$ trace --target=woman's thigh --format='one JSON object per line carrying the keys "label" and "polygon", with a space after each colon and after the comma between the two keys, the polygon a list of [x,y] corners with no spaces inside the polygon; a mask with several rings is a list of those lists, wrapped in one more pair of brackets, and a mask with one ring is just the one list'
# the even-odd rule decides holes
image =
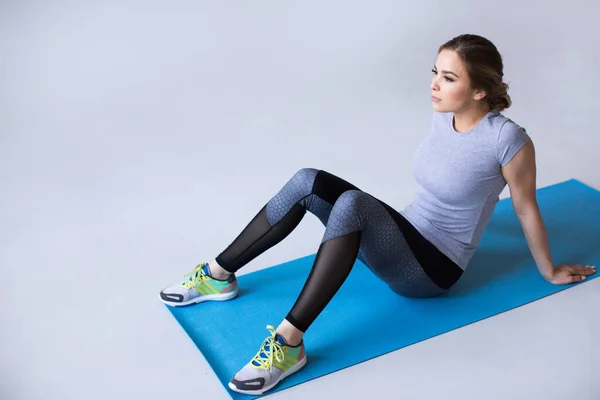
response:
{"label": "woman's thigh", "polygon": [[414,255],[401,229],[381,202],[369,194],[363,192],[356,195],[361,198],[355,208],[356,215],[361,221],[362,232],[359,253],[359,259],[368,266],[375,275],[386,283],[397,294],[409,297],[427,297],[436,296],[447,292],[432,281]]}
{"label": "woman's thigh", "polygon": [[[316,175],[311,195],[303,199],[302,204],[311,212],[319,218],[328,229],[323,240],[327,240],[329,236],[338,236],[337,231],[346,223],[335,222],[329,226],[331,211],[341,197],[345,204],[341,209],[347,209],[358,222],[354,221],[350,224],[361,228],[361,243],[357,258],[371,269],[375,275],[386,283],[395,292],[406,297],[432,297],[447,292],[448,281],[454,281],[454,276],[443,280],[444,289],[435,283],[425,271],[415,256],[403,232],[407,227],[400,228],[397,218],[392,217],[392,212],[398,218],[398,213],[384,203],[350,183],[321,169]],[[427,249],[428,254],[437,252],[430,243],[423,243],[425,239],[410,231],[411,241],[413,247],[417,241],[419,245],[429,245]],[[443,263],[436,264],[436,268],[428,267],[430,272],[440,276],[437,270],[444,267]],[[449,259],[443,262],[449,264]]]}

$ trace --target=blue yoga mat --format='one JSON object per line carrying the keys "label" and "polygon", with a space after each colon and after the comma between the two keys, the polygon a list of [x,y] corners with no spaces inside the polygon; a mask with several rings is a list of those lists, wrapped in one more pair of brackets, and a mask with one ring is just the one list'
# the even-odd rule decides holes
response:
{"label": "blue yoga mat", "polygon": [[[547,282],[540,275],[531,256],[520,224],[513,210],[510,199],[500,200],[482,239],[481,244],[465,273],[447,296],[425,299],[403,298],[393,293],[359,261],[340,290],[305,335],[308,363],[303,369],[287,378],[267,395],[484,319],[574,286],[570,285],[557,286]],[[277,326],[287,314],[301,290],[314,260],[315,254],[239,277],[240,297],[228,302],[208,302],[186,307],[169,309],[205,357],[233,399],[248,399],[257,397],[234,393],[226,386],[232,376],[253,357],[268,334],[266,324]],[[539,206],[546,226],[555,263],[574,263],[600,266],[600,192],[575,179],[537,190]],[[373,331],[378,331],[378,341],[370,340]],[[598,272],[579,284],[584,284],[597,277]]]}

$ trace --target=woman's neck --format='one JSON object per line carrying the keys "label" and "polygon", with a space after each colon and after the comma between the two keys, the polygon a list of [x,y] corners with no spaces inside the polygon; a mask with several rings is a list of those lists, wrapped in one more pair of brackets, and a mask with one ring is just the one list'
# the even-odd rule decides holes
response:
{"label": "woman's neck", "polygon": [[474,128],[491,110],[489,106],[485,105],[484,107],[476,107],[468,109],[464,111],[454,113],[453,126],[456,132],[462,133],[467,132]]}

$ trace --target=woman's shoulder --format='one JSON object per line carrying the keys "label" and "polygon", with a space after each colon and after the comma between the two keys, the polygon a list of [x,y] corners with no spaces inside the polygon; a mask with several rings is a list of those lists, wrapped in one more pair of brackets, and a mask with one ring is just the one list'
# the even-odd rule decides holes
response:
{"label": "woman's shoulder", "polygon": [[497,155],[499,161],[502,166],[506,165],[510,160],[527,141],[532,140],[528,134],[526,129],[511,119],[503,116],[498,120],[499,124],[498,135],[496,143]]}
{"label": "woman's shoulder", "polygon": [[485,129],[489,131],[498,142],[506,141],[519,140],[525,135],[527,135],[526,129],[522,126],[510,118],[506,116],[501,112],[497,110],[491,110],[486,117],[486,122],[484,125]]}
{"label": "woman's shoulder", "polygon": [[522,136],[527,135],[527,130],[522,126],[513,120],[505,116],[501,115],[501,119],[498,120],[499,123],[498,136],[499,141],[506,139],[522,137]]}

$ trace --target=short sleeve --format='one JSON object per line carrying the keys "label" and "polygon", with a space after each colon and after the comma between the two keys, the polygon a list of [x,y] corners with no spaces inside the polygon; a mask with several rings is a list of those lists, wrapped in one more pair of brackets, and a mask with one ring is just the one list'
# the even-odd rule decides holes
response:
{"label": "short sleeve", "polygon": [[500,130],[497,145],[497,159],[502,167],[509,163],[512,159],[522,147],[530,138],[525,129],[510,121],[505,122]]}

